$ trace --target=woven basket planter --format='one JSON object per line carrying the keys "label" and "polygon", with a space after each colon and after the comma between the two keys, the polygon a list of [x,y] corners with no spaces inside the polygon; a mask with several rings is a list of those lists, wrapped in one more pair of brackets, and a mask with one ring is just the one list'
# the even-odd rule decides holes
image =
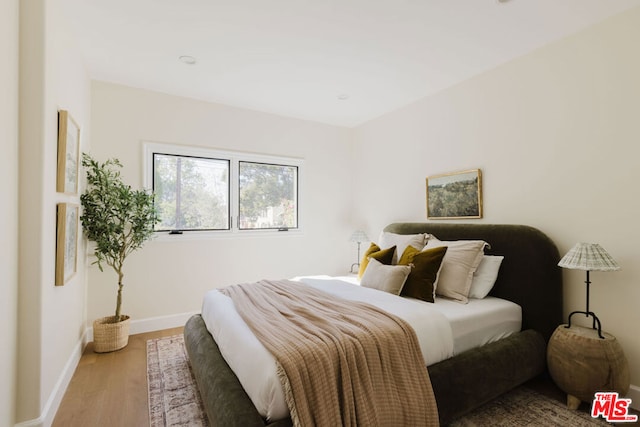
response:
{"label": "woven basket planter", "polygon": [[123,320],[119,322],[113,323],[114,316],[110,316],[97,319],[93,322],[94,351],[97,353],[103,353],[115,351],[125,347],[128,343],[129,336],[130,318],[125,315]]}

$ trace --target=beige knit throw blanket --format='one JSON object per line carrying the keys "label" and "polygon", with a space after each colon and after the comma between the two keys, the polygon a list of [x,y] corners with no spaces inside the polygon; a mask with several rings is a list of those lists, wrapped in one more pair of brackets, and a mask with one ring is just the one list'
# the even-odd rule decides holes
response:
{"label": "beige knit throw blanket", "polygon": [[287,403],[294,426],[439,426],[438,413],[433,391],[414,330],[406,322],[371,305],[339,298],[300,283],[288,281],[261,281],[256,283],[235,285],[219,290],[232,298],[237,310],[257,337],[276,359]]}

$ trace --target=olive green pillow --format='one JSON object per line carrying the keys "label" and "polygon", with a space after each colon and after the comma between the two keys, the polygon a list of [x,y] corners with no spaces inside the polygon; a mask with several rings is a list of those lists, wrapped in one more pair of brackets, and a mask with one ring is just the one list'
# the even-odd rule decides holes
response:
{"label": "olive green pillow", "polygon": [[397,265],[414,265],[402,289],[401,296],[411,297],[430,302],[434,302],[434,286],[444,257],[447,250],[445,246],[421,251],[411,246],[407,246]]}
{"label": "olive green pillow", "polygon": [[383,250],[382,251],[378,245],[372,242],[362,258],[358,274],[358,278],[361,279],[364,273],[369,262],[369,258],[371,257],[379,261],[383,264],[388,265],[392,264],[393,256],[395,252],[396,247],[394,246]]}

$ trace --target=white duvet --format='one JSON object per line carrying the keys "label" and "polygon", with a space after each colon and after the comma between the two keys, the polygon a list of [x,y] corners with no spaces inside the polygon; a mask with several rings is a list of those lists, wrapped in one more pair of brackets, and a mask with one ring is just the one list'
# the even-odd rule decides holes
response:
{"label": "white duvet", "polygon": [[[235,309],[232,300],[215,289],[205,294],[202,311],[203,320],[218,345],[223,356],[237,377],[260,414],[269,420],[275,420],[287,417],[289,413],[285,402],[283,390],[277,375],[275,360],[254,335]],[[399,297],[383,292],[350,284],[344,281],[327,278],[300,278],[301,286],[308,285],[349,300],[363,301],[376,306],[407,321],[416,332],[426,365],[431,365],[452,356],[454,349],[452,330],[448,319],[430,304],[417,300]]]}

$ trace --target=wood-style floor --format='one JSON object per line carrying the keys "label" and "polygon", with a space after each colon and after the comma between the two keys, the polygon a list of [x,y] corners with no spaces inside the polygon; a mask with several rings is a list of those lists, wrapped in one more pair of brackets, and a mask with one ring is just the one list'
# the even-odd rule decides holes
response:
{"label": "wood-style floor", "polygon": [[129,336],[129,344],[119,351],[100,354],[94,353],[92,343],[88,344],[81,358],[53,422],[53,427],[144,427],[149,426],[146,360],[146,340],[183,333],[183,327]]}
{"label": "wood-style floor", "polygon": [[[116,352],[101,354],[94,353],[92,342],[87,346],[78,365],[54,420],[53,427],[144,427],[149,426],[146,363],[146,340],[183,333],[183,327],[129,336],[130,337],[128,346]],[[543,376],[527,383],[528,387],[559,401],[565,402],[566,396],[551,380]],[[589,404],[583,403],[580,410],[589,412]]]}

